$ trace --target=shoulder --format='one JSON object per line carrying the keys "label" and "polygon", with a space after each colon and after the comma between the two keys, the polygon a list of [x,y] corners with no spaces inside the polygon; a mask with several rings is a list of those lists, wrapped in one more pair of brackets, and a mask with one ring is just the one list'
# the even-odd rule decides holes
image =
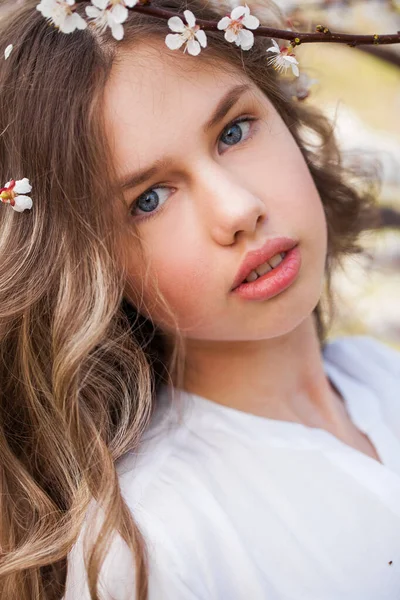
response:
{"label": "shoulder", "polygon": [[[192,542],[209,534],[212,542],[212,529],[205,531],[204,523],[194,507],[201,506],[201,497],[204,492],[200,479],[196,477],[191,455],[193,448],[187,437],[191,434],[184,424],[173,424],[165,419],[161,426],[152,427],[137,452],[124,455],[116,464],[121,492],[145,540],[149,559],[149,600],[197,600],[208,597],[204,587],[206,568],[202,569],[203,556],[196,554],[198,546]],[[133,591],[135,585],[134,564],[131,552],[119,534],[116,533],[100,572],[100,588],[105,600],[134,600]],[[68,560],[67,592],[63,600],[90,600],[84,566],[83,531]]]}
{"label": "shoulder", "polygon": [[323,350],[324,358],[346,371],[355,375],[358,373],[371,378],[382,376],[400,378],[400,349],[386,343],[368,335],[356,335],[352,336],[341,336],[329,341]]}
{"label": "shoulder", "polygon": [[328,344],[323,352],[328,374],[333,371],[337,379],[345,385],[348,403],[352,406],[369,406],[375,422],[382,418],[388,428],[400,439],[400,351],[379,340],[367,335],[358,335],[337,338]]}
{"label": "shoulder", "polygon": [[[148,558],[148,571],[149,600],[204,600],[207,596],[204,586],[204,576],[206,571],[202,567],[202,555],[196,555],[197,547],[193,542],[206,535],[190,506],[195,501],[183,493],[184,488],[169,470],[161,468],[154,477],[138,495],[134,490],[136,470],[132,470],[130,481],[127,471],[121,483],[124,497],[144,539]],[[100,571],[99,582],[100,600],[135,600],[136,575],[134,558],[129,548],[118,532],[115,531]],[[85,557],[84,534],[89,525],[93,532],[93,521],[88,521],[68,557],[68,570],[65,600],[90,600],[86,570],[84,564]],[[139,480],[142,473],[138,472]]]}
{"label": "shoulder", "polygon": [[[134,559],[125,542],[118,533],[114,532],[107,554],[100,571],[98,587],[102,600],[132,600],[133,596],[127,594],[127,590],[135,589]],[[95,539],[105,516],[98,509],[96,504],[93,500],[87,511],[84,524],[77,540],[68,556],[68,567],[65,594],[62,600],[91,600],[88,584],[87,574],[85,566],[86,548],[86,534],[90,535],[90,539]]]}

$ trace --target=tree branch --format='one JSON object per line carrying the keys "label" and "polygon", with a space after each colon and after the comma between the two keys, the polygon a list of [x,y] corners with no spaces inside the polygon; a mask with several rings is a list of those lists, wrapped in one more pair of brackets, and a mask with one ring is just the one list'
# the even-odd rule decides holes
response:
{"label": "tree branch", "polygon": [[[328,28],[318,24],[316,33],[304,33],[261,26],[251,32],[256,36],[262,36],[272,38],[276,38],[290,41],[292,47],[307,43],[339,43],[346,44],[352,47],[360,45],[384,45],[400,43],[400,31],[392,34],[384,34],[358,35],[338,33],[331,32]],[[135,12],[146,14],[167,20],[176,15],[185,21],[183,14],[158,7],[152,6],[150,1],[145,1],[137,4],[128,10]],[[214,31],[220,31],[217,26],[217,21],[204,20],[196,17],[196,24],[200,26],[203,30]],[[76,0],[77,4],[81,3],[86,0]]]}

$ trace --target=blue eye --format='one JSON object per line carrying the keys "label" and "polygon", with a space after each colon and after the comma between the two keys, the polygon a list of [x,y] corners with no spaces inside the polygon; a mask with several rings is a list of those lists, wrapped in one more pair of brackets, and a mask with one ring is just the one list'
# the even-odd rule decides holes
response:
{"label": "blue eye", "polygon": [[[149,213],[149,216],[143,216],[144,219],[148,218],[154,214],[154,212],[158,207],[162,199],[163,193],[160,194],[159,190],[165,191],[171,189],[166,186],[157,186],[159,187],[154,187],[146,191],[137,198],[134,202],[131,208],[131,213],[132,215],[134,210],[138,209],[145,212],[145,213]],[[164,194],[167,196],[169,194]]]}
{"label": "blue eye", "polygon": [[[142,193],[131,205],[130,213],[136,217],[136,210],[143,211],[144,215],[139,213],[138,219],[141,221],[146,220],[158,214],[159,210],[157,210],[160,204],[160,194],[157,190],[174,190],[169,186],[159,186],[151,188]],[[238,125],[248,124],[247,131],[250,133],[245,134],[245,140],[250,140],[253,136],[252,127],[251,123],[259,120],[254,117],[239,117],[227,125],[219,137],[220,142],[225,136],[227,140],[226,145],[231,146],[236,145],[242,142],[243,137],[242,128]]]}
{"label": "blue eye", "polygon": [[[246,123],[248,132],[252,129],[251,122],[257,120],[254,118],[246,117],[242,117],[237,119],[228,125],[224,130],[220,137],[220,141],[221,139],[226,136],[227,142],[222,142],[228,145],[235,145],[242,141],[243,135],[241,125]],[[250,138],[253,136],[249,136]]]}

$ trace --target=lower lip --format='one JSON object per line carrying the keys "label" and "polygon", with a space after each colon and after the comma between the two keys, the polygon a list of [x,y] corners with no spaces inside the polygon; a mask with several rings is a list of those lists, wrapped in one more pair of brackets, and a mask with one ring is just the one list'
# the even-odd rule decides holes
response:
{"label": "lower lip", "polygon": [[265,300],[278,294],[290,286],[296,279],[299,273],[301,265],[301,254],[298,245],[288,252],[280,264],[275,268],[253,282],[248,283],[244,283],[237,287],[232,293],[246,300]]}

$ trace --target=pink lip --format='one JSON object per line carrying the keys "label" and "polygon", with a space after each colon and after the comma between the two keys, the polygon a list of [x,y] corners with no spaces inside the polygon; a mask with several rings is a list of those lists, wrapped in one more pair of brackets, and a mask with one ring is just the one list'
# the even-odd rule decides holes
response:
{"label": "pink lip", "polygon": [[241,265],[233,283],[231,290],[232,291],[243,283],[250,272],[277,254],[282,252],[286,252],[292,249],[298,243],[294,240],[287,237],[280,237],[272,240],[268,240],[261,248],[247,253],[244,260]]}
{"label": "pink lip", "polygon": [[300,250],[297,246],[288,251],[285,257],[277,267],[257,279],[256,281],[239,285],[232,293],[246,300],[265,300],[278,294],[290,286],[296,279],[299,273],[301,265],[301,255]]}

